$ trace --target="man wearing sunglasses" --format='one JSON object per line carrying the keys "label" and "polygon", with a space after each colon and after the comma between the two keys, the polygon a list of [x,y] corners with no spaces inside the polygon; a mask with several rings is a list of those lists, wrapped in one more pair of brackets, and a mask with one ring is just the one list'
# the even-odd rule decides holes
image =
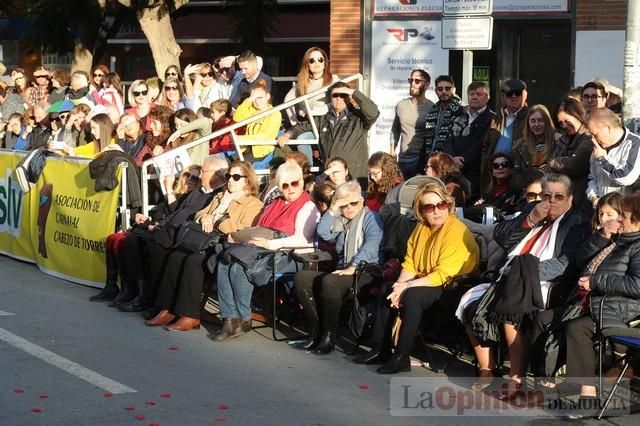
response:
{"label": "man wearing sunglasses", "polygon": [[490,173],[488,161],[491,156],[496,152],[512,153],[513,141],[523,134],[524,129],[526,125],[526,117],[528,110],[526,102],[527,98],[527,86],[524,81],[517,79],[511,79],[504,81],[501,87],[503,108],[497,111],[483,144],[481,166],[481,174],[487,180]]}
{"label": "man wearing sunglasses", "polygon": [[424,147],[426,115],[434,104],[425,97],[425,93],[430,84],[431,78],[427,72],[421,69],[416,69],[411,72],[408,80],[410,97],[402,100],[396,105],[394,121],[391,130],[391,152],[393,156],[399,147],[398,163],[406,180],[413,177],[421,170],[420,157]]}
{"label": "man wearing sunglasses", "polygon": [[618,117],[613,111],[605,108],[593,110],[586,126],[593,137],[593,153],[590,159],[590,169],[586,194],[595,209],[599,198],[609,193],[617,191],[625,195],[631,194],[635,188],[633,186],[640,176],[640,137],[622,126]]}
{"label": "man wearing sunglasses", "polygon": [[441,75],[435,79],[435,88],[438,101],[427,114],[425,124],[425,147],[423,157],[419,162],[420,169],[426,164],[426,160],[432,152],[442,152],[444,143],[450,138],[454,119],[460,115],[463,111],[460,98],[455,93],[456,90],[454,80],[451,76],[445,75]]}
{"label": "man wearing sunglasses", "polygon": [[[367,187],[368,177],[367,161],[369,157],[367,139],[368,131],[379,116],[379,109],[373,101],[361,92],[350,88],[346,82],[335,82],[328,91],[328,100],[331,104],[327,113],[323,116],[315,118],[319,135],[319,142],[322,158],[326,160],[333,157],[340,157],[346,160],[350,173],[363,187]],[[278,138],[278,143],[282,148],[291,138],[295,139],[304,132],[312,131],[312,127],[309,121],[304,121],[291,128]]]}

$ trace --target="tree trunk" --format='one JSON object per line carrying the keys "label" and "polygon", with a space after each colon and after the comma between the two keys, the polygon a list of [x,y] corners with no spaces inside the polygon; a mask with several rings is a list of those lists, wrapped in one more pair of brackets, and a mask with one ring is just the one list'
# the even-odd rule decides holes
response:
{"label": "tree trunk", "polygon": [[74,43],[74,47],[71,65],[71,72],[80,71],[85,71],[88,75],[92,69],[93,61],[93,54],[91,50],[87,48],[86,44],[79,39],[75,39]]}
{"label": "tree trunk", "polygon": [[170,19],[170,15],[168,13],[159,18],[157,8],[145,9],[141,17],[139,14],[139,23],[149,43],[155,65],[157,76],[163,78],[164,72],[168,66],[173,65],[180,67],[179,58],[182,50],[176,41]]}
{"label": "tree trunk", "polygon": [[624,83],[623,88],[624,98],[623,115],[625,123],[630,130],[637,132],[640,127],[640,21],[640,5],[638,1],[629,1],[627,4],[627,23],[624,60]]}

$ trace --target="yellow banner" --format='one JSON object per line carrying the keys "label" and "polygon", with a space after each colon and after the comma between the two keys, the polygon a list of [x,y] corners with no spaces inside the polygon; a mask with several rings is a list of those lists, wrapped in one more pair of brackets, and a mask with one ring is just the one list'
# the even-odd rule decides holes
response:
{"label": "yellow banner", "polygon": [[[4,181],[0,180],[0,251],[21,259],[35,261],[42,271],[71,281],[94,286],[103,286],[105,279],[105,241],[107,236],[114,232],[119,188],[110,191],[96,192],[94,180],[89,177],[88,161],[57,158],[48,158],[38,183],[25,195],[13,181],[12,171],[21,158],[20,154],[14,154],[13,165],[5,167],[4,155],[0,156],[1,171],[7,169]],[[1,224],[4,210],[12,214],[5,217],[6,225]],[[21,213],[20,222],[16,223],[17,212]]]}

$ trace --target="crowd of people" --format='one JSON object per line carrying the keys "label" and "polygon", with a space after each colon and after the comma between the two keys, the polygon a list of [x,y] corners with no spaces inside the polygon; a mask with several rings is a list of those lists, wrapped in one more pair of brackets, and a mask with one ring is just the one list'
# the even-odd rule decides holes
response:
{"label": "crowd of people", "polygon": [[[637,248],[640,234],[640,194],[635,192],[640,172],[640,138],[622,125],[617,109],[623,100],[610,94],[605,82],[593,81],[571,91],[555,106],[527,105],[527,84],[517,78],[503,81],[498,111],[489,108],[490,88],[485,82],[473,82],[467,87],[468,105],[462,105],[452,76],[444,75],[435,78],[436,104],[424,96],[432,78],[425,70],[415,69],[408,75],[409,97],[396,105],[390,152],[368,155],[367,133],[380,114],[375,102],[331,73],[326,52],[313,46],[304,55],[296,84],[284,99],[289,100],[327,86],[327,96],[272,114],[246,126],[239,140],[276,142],[246,147],[240,161],[228,133],[188,152],[194,163],[178,176],[165,178],[166,198],[150,215],[136,214],[132,228],[107,237],[107,280],[103,291],[91,298],[127,312],[142,312],[147,326],[163,326],[173,332],[200,328],[203,290],[208,282],[215,283],[223,328],[209,338],[218,342],[232,340],[251,330],[253,289],[270,284],[272,262],[280,273],[295,274],[292,292],[308,323],[308,337],[290,345],[320,356],[334,350],[343,304],[353,287],[379,286],[371,351],[354,358],[359,364],[381,364],[378,373],[391,374],[410,370],[410,354],[423,317],[459,276],[482,277],[460,300],[456,313],[478,362],[477,390],[493,386],[500,340],[505,342],[510,362],[509,379],[499,397],[509,401],[522,390],[528,370],[538,376],[537,386],[549,393],[557,387],[552,378],[563,363],[569,377],[579,378],[581,401],[597,397],[593,381],[596,364],[592,341],[601,314],[607,327],[626,327],[640,316],[640,260]],[[89,74],[35,69],[30,83],[23,69],[11,70],[10,84],[0,83],[0,117],[3,148],[18,150],[48,149],[59,154],[99,158],[107,151],[120,151],[140,168],[143,161],[272,108],[272,79],[261,70],[261,58],[250,52],[201,64],[167,68],[163,79],[134,80],[125,99],[119,76],[100,64]],[[414,192],[412,211],[400,213],[414,224],[404,238],[387,224],[397,207],[405,182],[417,176],[425,180]],[[406,253],[392,280],[359,268],[364,264],[389,265],[385,243],[398,240]],[[551,327],[565,327],[557,362],[550,368],[544,348]],[[333,257],[315,270],[305,270],[304,252],[320,248]],[[290,140],[314,139],[312,119],[319,130],[317,144],[289,145]],[[269,178],[261,180],[255,171],[270,168]],[[578,303],[580,307],[570,319],[564,314]],[[479,235],[489,235],[489,243],[479,245]],[[317,176],[311,173],[312,165],[321,167]],[[618,359],[625,348],[615,348]]]}

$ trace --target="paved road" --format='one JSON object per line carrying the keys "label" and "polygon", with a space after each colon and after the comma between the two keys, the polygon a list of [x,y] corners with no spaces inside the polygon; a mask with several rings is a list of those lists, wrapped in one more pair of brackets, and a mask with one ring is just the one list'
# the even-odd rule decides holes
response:
{"label": "paved road", "polygon": [[[121,314],[103,304],[90,303],[86,300],[96,290],[57,279],[41,273],[34,266],[0,256],[0,425],[46,424],[51,425],[136,425],[145,424],[202,425],[213,424],[270,425],[406,424],[489,425],[523,423],[538,424],[556,424],[557,420],[541,417],[509,418],[501,411],[492,411],[497,417],[432,417],[433,413],[420,417],[390,416],[390,378],[376,374],[373,369],[354,365],[343,353],[335,352],[329,356],[317,357],[289,348],[285,343],[276,343],[254,332],[233,342],[215,343],[206,338],[206,329],[185,333],[172,333],[156,328],[146,328],[138,314]],[[400,378],[420,378],[420,383],[430,383],[447,379],[422,368],[416,368]],[[614,420],[615,424],[637,424],[637,416]],[[469,367],[455,366],[456,374],[469,374]]]}

